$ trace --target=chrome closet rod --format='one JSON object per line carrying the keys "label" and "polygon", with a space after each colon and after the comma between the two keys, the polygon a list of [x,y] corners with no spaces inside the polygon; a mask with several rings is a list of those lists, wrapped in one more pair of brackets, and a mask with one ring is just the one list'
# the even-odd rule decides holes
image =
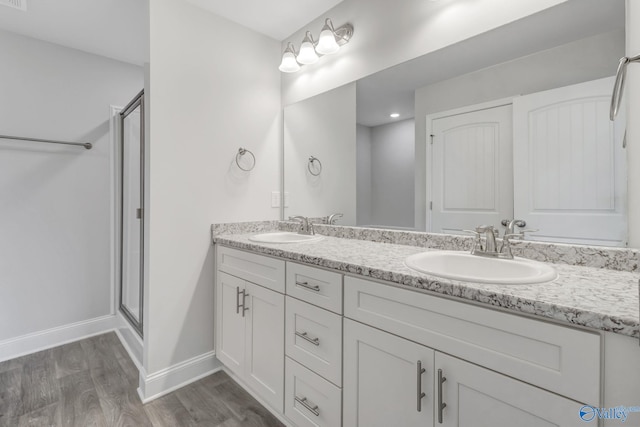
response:
{"label": "chrome closet rod", "polygon": [[14,136],[4,135],[0,135],[0,139],[18,140],[25,141],[29,141],[60,144],[66,145],[81,146],[88,150],[94,146],[90,143],[86,142],[83,143],[81,142],[71,142],[55,140],[32,138]]}

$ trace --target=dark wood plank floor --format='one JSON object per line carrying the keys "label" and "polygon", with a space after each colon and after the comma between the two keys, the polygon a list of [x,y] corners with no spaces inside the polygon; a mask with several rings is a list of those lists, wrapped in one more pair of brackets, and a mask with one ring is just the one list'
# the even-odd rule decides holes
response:
{"label": "dark wood plank floor", "polygon": [[169,427],[196,426],[226,427],[245,426],[268,427],[283,426],[280,422],[223,372],[219,372],[147,404],[143,406],[137,394],[138,371],[114,333],[109,333],[5,362],[0,363],[0,427],[49,427],[53,426],[78,427],[109,427],[113,426],[140,427],[152,426]]}

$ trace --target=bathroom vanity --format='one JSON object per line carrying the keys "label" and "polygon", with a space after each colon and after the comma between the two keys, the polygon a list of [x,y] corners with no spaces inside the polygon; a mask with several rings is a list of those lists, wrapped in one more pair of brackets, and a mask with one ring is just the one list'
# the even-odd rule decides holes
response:
{"label": "bathroom vanity", "polygon": [[[537,426],[580,426],[592,415],[582,407],[640,406],[640,374],[636,370],[640,352],[638,344],[638,284],[635,272],[555,264],[559,277],[553,282],[525,285],[494,285],[441,279],[408,269],[403,260],[428,248],[325,236],[314,242],[286,244],[259,243],[249,240],[253,234],[215,235],[217,280],[216,287],[216,354],[233,376],[286,423],[297,426],[509,426],[516,425]],[[627,425],[640,425],[640,414],[630,414]]]}

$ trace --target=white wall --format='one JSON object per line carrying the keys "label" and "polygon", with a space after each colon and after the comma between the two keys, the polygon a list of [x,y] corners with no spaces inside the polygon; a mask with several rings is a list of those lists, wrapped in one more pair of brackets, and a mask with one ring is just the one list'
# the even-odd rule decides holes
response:
{"label": "white wall", "polygon": [[414,228],[414,161],[415,127],[413,118],[371,128],[371,180],[372,195],[371,224],[397,227]]}
{"label": "white wall", "polygon": [[[288,207],[285,208],[285,217],[296,215],[311,217],[320,217],[341,212],[344,216],[340,220],[341,225],[356,225],[356,84],[349,84],[284,108],[284,189],[289,195]],[[322,162],[322,170],[319,176],[313,176],[308,169],[308,158],[313,155]]]}
{"label": "white wall", "polygon": [[609,76],[615,73],[615,67],[619,58],[624,54],[624,34],[621,30],[587,38],[461,76],[433,84],[416,90],[415,97],[416,140],[415,161],[415,194],[416,206],[415,219],[417,228],[424,229],[426,222],[426,194],[427,176],[425,163],[426,159],[426,115],[493,100],[541,91]]}
{"label": "white wall", "polygon": [[360,226],[367,225],[371,225],[372,193],[372,166],[371,127],[358,124],[356,131],[356,224]]}
{"label": "white wall", "polygon": [[566,1],[562,0],[520,0],[516,1],[494,0],[480,0],[456,2],[445,1],[435,2],[420,0],[345,0],[283,41],[281,51],[289,40],[299,47],[306,30],[310,30],[316,37],[322,27],[325,18],[330,17],[336,27],[348,22],[352,23],[355,29],[353,38],[338,54],[324,57],[314,65],[304,67],[298,73],[282,74],[282,88],[283,104],[287,105],[345,84],[397,64],[437,50]]}
{"label": "white wall", "polygon": [[[640,124],[636,118],[640,113],[640,63],[629,64],[627,71],[627,83],[625,96],[628,108],[627,117],[627,148],[628,170],[628,189],[629,247],[640,248],[640,221],[634,220],[640,218]],[[640,28],[638,24],[640,20],[640,5],[637,1],[627,0],[626,5],[627,34],[626,43],[626,55],[630,57],[640,55]]]}
{"label": "white wall", "polygon": [[143,68],[6,32],[0,30],[0,99],[0,134],[75,141],[89,141],[95,144],[93,149],[31,142],[0,141],[0,346],[2,341],[111,314],[114,300],[111,244],[113,209],[111,204],[113,148],[109,133],[109,106],[126,104],[143,86]]}
{"label": "white wall", "polygon": [[[271,208],[271,191],[280,188],[281,147],[280,78],[278,69],[280,44],[272,40],[180,0],[155,0],[150,3],[150,95],[148,101],[151,110],[149,193],[149,273],[146,287],[146,313],[144,366],[147,375],[214,350],[214,260],[210,237],[210,223],[219,222],[279,219],[279,208]],[[239,147],[245,147],[256,155],[256,167],[249,173],[243,173],[235,167],[234,159]]]}

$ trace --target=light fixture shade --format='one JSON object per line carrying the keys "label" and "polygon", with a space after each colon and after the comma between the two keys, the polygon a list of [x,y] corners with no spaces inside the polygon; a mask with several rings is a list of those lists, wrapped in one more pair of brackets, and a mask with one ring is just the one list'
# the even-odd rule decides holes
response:
{"label": "light fixture shade", "polygon": [[295,50],[290,42],[283,54],[282,61],[279,67],[280,71],[289,73],[296,72],[300,70],[300,64],[296,61]]}
{"label": "light fixture shade", "polygon": [[325,55],[336,53],[340,48],[336,40],[333,30],[329,26],[325,24],[320,34],[318,44],[316,47],[316,52],[320,54]]}
{"label": "light fixture shade", "polygon": [[297,61],[301,64],[310,65],[308,64],[313,64],[318,61],[319,57],[316,53],[314,45],[309,32],[308,31],[301,45],[300,50],[297,56]]}
{"label": "light fixture shade", "polygon": [[285,51],[282,58],[282,61],[279,67],[280,71],[288,73],[296,72],[300,70],[300,66],[296,60],[295,55],[290,51]]}

